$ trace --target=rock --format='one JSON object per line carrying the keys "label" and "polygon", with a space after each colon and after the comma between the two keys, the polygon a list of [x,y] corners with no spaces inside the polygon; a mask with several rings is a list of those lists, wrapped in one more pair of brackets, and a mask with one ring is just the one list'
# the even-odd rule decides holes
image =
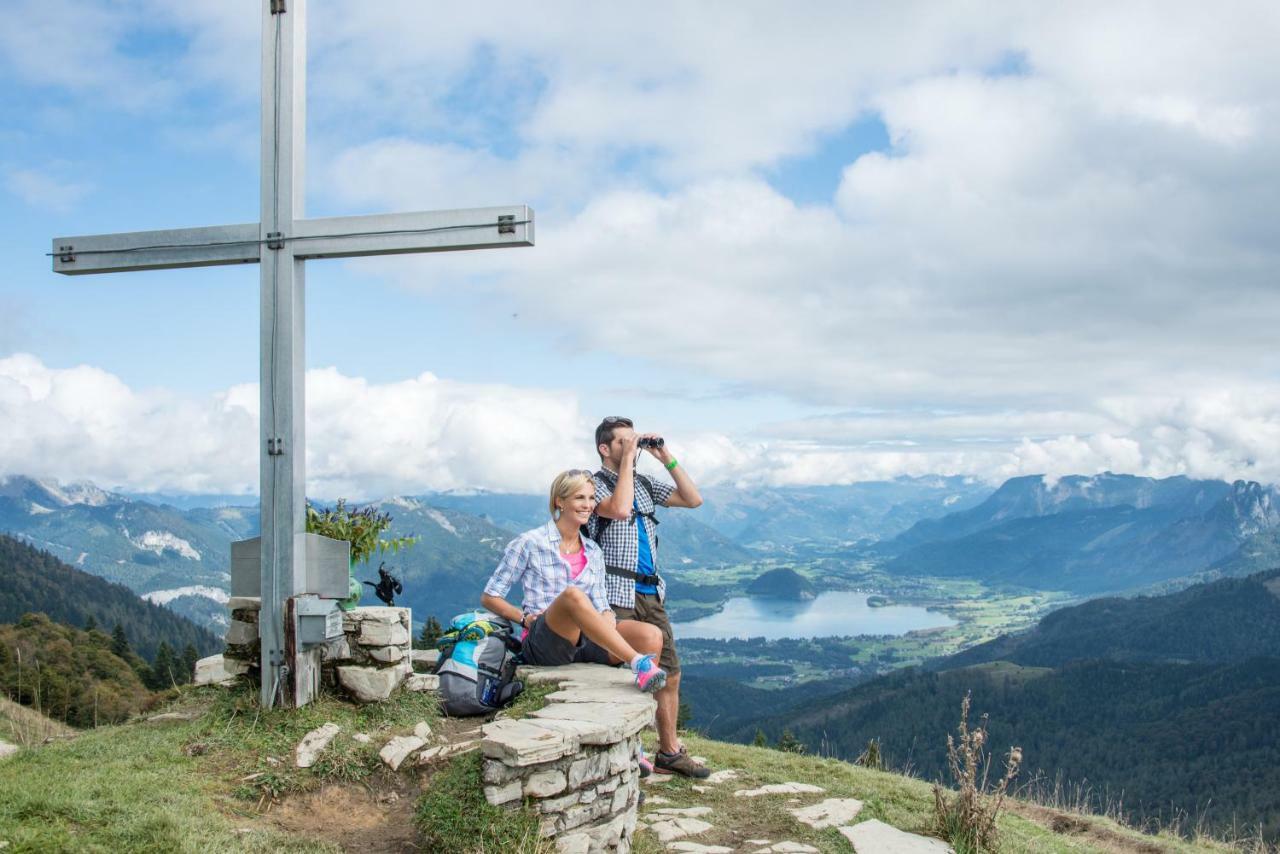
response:
{"label": "rock", "polygon": [[705,794],[712,791],[711,787],[702,785],[691,785],[691,789],[697,793],[701,794]]}
{"label": "rock", "polygon": [[486,799],[490,804],[495,806],[517,800],[521,797],[522,791],[521,781],[517,779],[506,784],[484,787],[483,791]]}
{"label": "rock", "polygon": [[592,838],[589,834],[582,832],[562,835],[556,839],[556,849],[559,854],[590,854]]}
{"label": "rock", "polygon": [[328,722],[320,727],[306,734],[296,747],[295,752],[296,766],[300,768],[311,767],[336,735],[340,732],[340,727],[334,723]]}
{"label": "rock", "polygon": [[606,739],[601,741],[583,741],[583,743],[615,743],[638,733],[642,730],[653,725],[656,704],[640,705],[622,705],[611,703],[556,703],[531,713],[531,718],[585,721],[606,725]]}
{"label": "rock", "polygon": [[792,841],[781,841],[770,846],[763,850],[777,854],[819,854],[820,849],[806,844]]}
{"label": "rock", "polygon": [[407,646],[410,640],[408,630],[397,621],[389,623],[370,619],[366,619],[360,625],[359,645],[366,647]]}
{"label": "rock", "polygon": [[858,854],[953,854],[953,849],[941,840],[909,833],[900,830],[878,820],[872,819],[853,826],[838,828],[839,832],[851,843]]}
{"label": "rock", "polygon": [[380,751],[379,755],[383,762],[396,771],[409,755],[423,747],[425,743],[423,739],[416,736],[400,736],[391,739]]}
{"label": "rock", "polygon": [[200,716],[194,712],[182,712],[176,711],[153,715],[146,719],[148,723],[161,723],[184,722],[193,720]]}
{"label": "rock", "polygon": [[827,799],[817,804],[788,810],[798,821],[818,829],[848,824],[859,814],[863,807],[863,803],[856,799]]}
{"label": "rock", "polygon": [[607,776],[609,765],[609,757],[607,752],[599,752],[594,755],[574,761],[569,767],[568,776],[568,784],[570,788],[576,790],[582,788],[585,784],[598,781]]}
{"label": "rock", "polygon": [[21,748],[13,744],[3,740],[0,740],[0,760],[8,758],[20,752]]}
{"label": "rock", "polygon": [[432,674],[419,674],[415,673],[407,677],[404,684],[405,690],[413,692],[422,692],[438,690],[439,684],[439,677]]}
{"label": "rock", "polygon": [[370,648],[366,650],[369,656],[375,660],[384,663],[396,663],[405,657],[405,651],[403,647],[397,646],[387,646],[381,647]]}
{"label": "rock", "polygon": [[565,790],[567,784],[564,772],[557,770],[546,770],[533,773],[524,783],[523,794],[530,797],[543,798],[555,795]]}
{"label": "rock", "polygon": [[232,646],[250,644],[259,639],[259,633],[257,625],[232,619],[224,637],[225,643]]}
{"label": "rock", "polygon": [[324,643],[321,648],[322,660],[323,662],[351,660],[352,656],[352,651],[347,637],[345,634]]}
{"label": "rock", "polygon": [[678,817],[674,817],[653,822],[649,827],[649,831],[658,837],[661,843],[669,843],[685,837],[699,834],[713,829],[713,825],[696,818]]}
{"label": "rock", "polygon": [[404,678],[404,672],[398,668],[378,668],[355,666],[338,666],[337,671],[339,683],[354,695],[356,699],[362,702],[378,702],[388,699]]}
{"label": "rock", "polygon": [[745,844],[752,845],[756,845],[767,846],[771,844],[769,839],[750,839],[745,841]]}
{"label": "rock", "polygon": [[654,795],[656,796],[650,796],[646,798],[646,805],[653,806],[668,804],[672,802],[665,797]]}
{"label": "rock", "polygon": [[236,678],[249,671],[249,664],[245,662],[218,654],[198,660],[195,667],[194,680],[195,685],[208,685],[212,684],[225,685],[233,682]]}
{"label": "rock", "polygon": [[755,789],[734,791],[734,795],[738,797],[757,797],[766,795],[777,794],[824,793],[825,789],[814,785],[795,782],[786,782],[777,784],[768,784]]}
{"label": "rock", "polygon": [[415,669],[424,670],[433,670],[438,663],[440,655],[439,650],[419,650],[415,649],[410,651],[411,662]]}
{"label": "rock", "polygon": [[506,761],[517,766],[527,766],[551,761],[578,752],[578,739],[565,733],[542,727],[531,721],[503,719],[485,725],[482,729],[484,736],[480,746],[485,756]]}
{"label": "rock", "polygon": [[666,846],[669,851],[682,852],[689,852],[689,854],[733,854],[734,849],[728,847],[713,845],[705,845],[689,841],[679,841],[670,843]]}
{"label": "rock", "polygon": [[709,784],[717,784],[738,778],[738,772],[733,769],[726,769],[712,773],[703,781]]}
{"label": "rock", "polygon": [[366,733],[356,733],[351,737],[356,741],[363,744],[367,744],[372,742],[372,738]]}
{"label": "rock", "polygon": [[422,721],[414,726],[413,734],[425,741],[430,739],[432,735],[432,730],[429,724],[426,721]]}
{"label": "rock", "polygon": [[229,611],[243,610],[261,610],[261,601],[259,597],[238,596],[240,597],[230,597],[227,603],[227,607]]}
{"label": "rock", "polygon": [[658,815],[667,816],[700,817],[713,813],[712,807],[702,806],[697,807],[681,808],[664,808],[653,811]]}

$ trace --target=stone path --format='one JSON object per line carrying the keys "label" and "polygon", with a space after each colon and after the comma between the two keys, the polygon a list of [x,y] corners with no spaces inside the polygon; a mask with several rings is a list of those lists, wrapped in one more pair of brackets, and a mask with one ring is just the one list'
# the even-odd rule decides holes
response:
{"label": "stone path", "polygon": [[856,854],[954,854],[953,849],[941,840],[908,833],[877,820],[872,819],[850,827],[842,827],[838,830],[853,846]]}

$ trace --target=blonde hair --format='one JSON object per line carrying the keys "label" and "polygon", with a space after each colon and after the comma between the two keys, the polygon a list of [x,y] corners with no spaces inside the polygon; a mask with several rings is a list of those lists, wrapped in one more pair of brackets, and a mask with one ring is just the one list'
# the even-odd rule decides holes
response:
{"label": "blonde hair", "polygon": [[592,474],[585,470],[566,470],[558,475],[554,480],[550,488],[549,509],[552,519],[556,518],[557,508],[557,499],[564,501],[571,497],[578,488],[592,481]]}

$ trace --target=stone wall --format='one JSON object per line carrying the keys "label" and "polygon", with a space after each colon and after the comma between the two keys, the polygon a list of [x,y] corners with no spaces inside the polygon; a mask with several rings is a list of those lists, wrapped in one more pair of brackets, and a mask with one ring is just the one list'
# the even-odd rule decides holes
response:
{"label": "stone wall", "polygon": [[[359,702],[374,702],[385,700],[412,675],[411,612],[407,607],[358,607],[343,613],[343,635],[328,642],[322,647],[322,680],[329,686],[339,686]],[[197,681],[219,681],[245,673],[255,678],[259,669],[259,651],[258,622],[260,599],[253,597],[233,597],[229,602],[231,621],[225,637],[226,648],[222,656],[203,660],[197,670],[198,678],[202,669],[208,676]]]}
{"label": "stone wall", "polygon": [[552,668],[521,668],[520,675],[527,685],[558,683],[557,690],[548,695],[545,707],[520,720],[500,719],[482,727],[484,794],[491,804],[517,807],[526,802],[541,816],[542,836],[554,837],[558,850],[567,854],[629,851],[636,820],[639,786],[637,758],[641,731],[653,724],[656,705],[652,697],[636,690],[629,670],[586,664]]}

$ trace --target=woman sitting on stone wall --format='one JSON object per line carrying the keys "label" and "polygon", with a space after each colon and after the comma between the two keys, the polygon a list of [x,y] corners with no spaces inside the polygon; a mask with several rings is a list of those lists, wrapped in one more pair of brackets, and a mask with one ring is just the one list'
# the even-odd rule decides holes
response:
{"label": "woman sitting on stone wall", "polygon": [[[605,593],[605,568],[601,550],[594,541],[580,537],[579,529],[590,517],[595,505],[595,490],[590,471],[572,470],[559,474],[551,485],[549,507],[553,521],[519,535],[507,545],[502,558],[480,597],[483,608],[525,626],[524,657],[528,663],[540,666],[555,666],[578,662],[609,664],[629,663],[638,689],[650,693],[663,688],[667,674],[655,664],[662,642],[660,631],[653,625],[631,620],[617,621]],[[522,608],[511,604],[504,597],[517,582],[524,588]]]}

